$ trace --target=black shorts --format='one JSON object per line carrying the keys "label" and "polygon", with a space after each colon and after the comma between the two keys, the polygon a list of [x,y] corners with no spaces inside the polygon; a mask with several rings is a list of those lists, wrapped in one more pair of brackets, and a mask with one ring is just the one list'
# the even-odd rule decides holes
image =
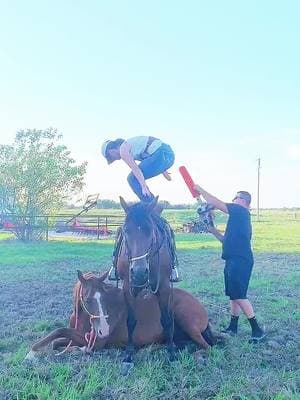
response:
{"label": "black shorts", "polygon": [[225,288],[225,295],[229,296],[230,300],[243,299],[247,299],[247,292],[252,270],[253,266],[253,261],[245,259],[237,256],[226,259],[225,264],[224,272]]}

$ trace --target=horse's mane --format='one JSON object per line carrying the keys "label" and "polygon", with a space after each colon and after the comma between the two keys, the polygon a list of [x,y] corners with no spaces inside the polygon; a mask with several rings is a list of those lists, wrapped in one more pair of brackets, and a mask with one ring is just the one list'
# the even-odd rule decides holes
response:
{"label": "horse's mane", "polygon": [[159,230],[161,234],[165,234],[165,230],[169,224],[161,215],[152,210],[149,211],[146,204],[142,202],[138,202],[129,206],[126,213],[126,218],[125,223],[130,220],[136,225],[140,226],[144,232],[149,232],[149,221],[153,223],[155,227]]}

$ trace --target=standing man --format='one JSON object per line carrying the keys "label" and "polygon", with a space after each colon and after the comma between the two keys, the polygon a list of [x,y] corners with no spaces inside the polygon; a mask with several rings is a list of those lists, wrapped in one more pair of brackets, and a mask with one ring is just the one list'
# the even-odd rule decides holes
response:
{"label": "standing man", "polygon": [[252,333],[251,338],[254,343],[260,340],[265,336],[264,330],[258,325],[252,305],[247,298],[247,292],[254,262],[251,244],[252,229],[249,208],[251,201],[251,194],[245,191],[238,191],[231,203],[225,203],[220,200],[206,191],[198,185],[195,185],[195,190],[210,204],[221,211],[229,215],[225,233],[223,234],[214,227],[210,227],[209,230],[216,238],[222,242],[222,257],[225,261],[224,275],[225,285],[225,293],[230,299],[231,320],[227,328],[223,331],[233,335],[237,334],[239,314],[242,311],[247,317],[252,329]]}

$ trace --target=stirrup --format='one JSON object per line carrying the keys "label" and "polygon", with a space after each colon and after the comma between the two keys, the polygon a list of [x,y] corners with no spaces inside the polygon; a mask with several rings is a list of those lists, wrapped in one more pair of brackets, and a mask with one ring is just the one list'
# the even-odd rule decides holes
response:
{"label": "stirrup", "polygon": [[178,271],[176,266],[173,266],[171,271],[170,280],[172,282],[179,282],[181,279],[179,277]]}
{"label": "stirrup", "polygon": [[108,274],[108,278],[106,278],[110,281],[117,281],[118,279],[117,271],[115,266],[113,264],[110,269]]}

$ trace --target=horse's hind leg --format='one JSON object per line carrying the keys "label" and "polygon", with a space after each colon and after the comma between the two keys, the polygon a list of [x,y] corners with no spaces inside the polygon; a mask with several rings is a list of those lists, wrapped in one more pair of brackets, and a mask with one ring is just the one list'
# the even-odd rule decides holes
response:
{"label": "horse's hind leg", "polygon": [[205,339],[202,335],[202,334],[199,330],[198,326],[195,326],[187,331],[188,334],[193,341],[201,347],[205,349],[207,349],[211,346],[210,345]]}
{"label": "horse's hind leg", "polygon": [[52,349],[55,350],[59,349],[59,348],[68,346],[69,342],[70,344],[70,339],[64,338],[58,338],[60,339],[55,339],[52,343]]}
{"label": "horse's hind leg", "polygon": [[39,341],[34,343],[30,351],[25,358],[27,360],[33,360],[35,357],[37,352],[48,345],[55,340],[61,338],[67,339],[73,341],[72,345],[82,346],[86,346],[86,341],[83,335],[76,330],[72,328],[58,328]]}

